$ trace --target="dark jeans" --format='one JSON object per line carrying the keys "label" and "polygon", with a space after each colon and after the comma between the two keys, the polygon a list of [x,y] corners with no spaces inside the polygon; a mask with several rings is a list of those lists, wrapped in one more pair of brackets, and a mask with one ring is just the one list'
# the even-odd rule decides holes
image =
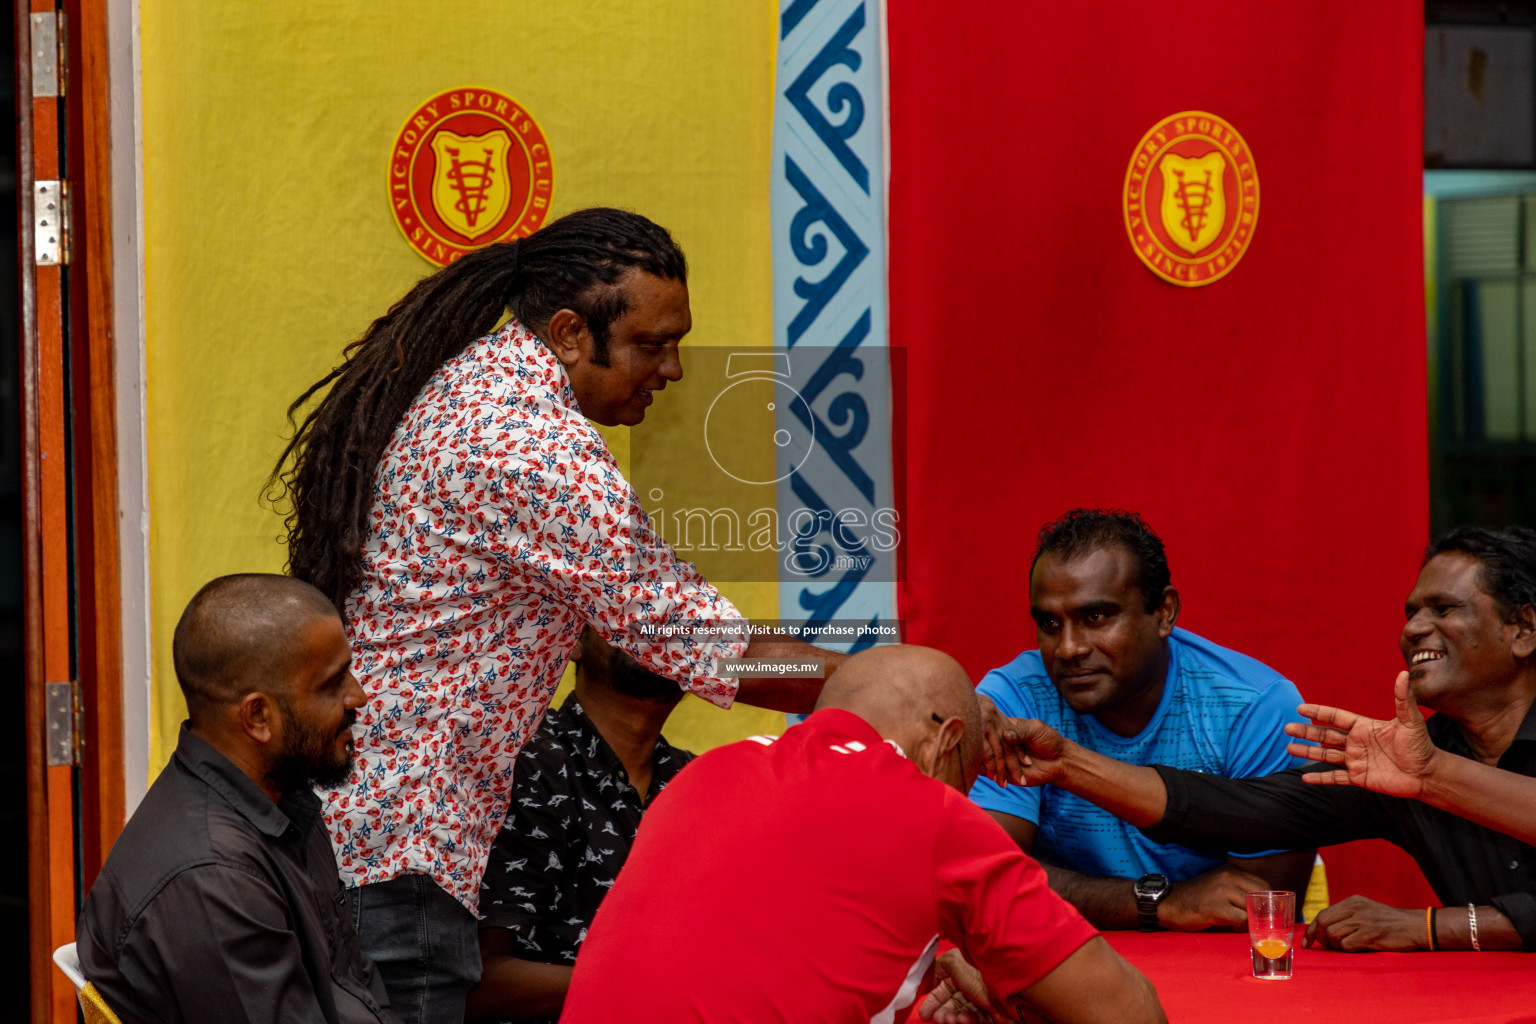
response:
{"label": "dark jeans", "polygon": [[477,920],[460,903],[424,875],[407,874],[388,881],[347,889],[361,948],[376,965],[387,991],[393,1012],[403,1024],[463,1024],[467,994],[480,982],[481,968]]}

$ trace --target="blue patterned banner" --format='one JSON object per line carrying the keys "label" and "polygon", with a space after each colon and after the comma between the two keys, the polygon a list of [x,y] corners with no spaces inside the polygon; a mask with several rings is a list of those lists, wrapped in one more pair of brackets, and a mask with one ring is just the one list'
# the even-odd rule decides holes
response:
{"label": "blue patterned banner", "polygon": [[[797,551],[780,578],[780,617],[814,631],[834,618],[875,624],[895,620],[896,547],[901,527],[892,481],[892,377],[886,325],[885,160],[881,63],[882,10],[879,0],[784,0],[781,7],[771,189],[774,283],[775,345],[788,356],[800,401],[780,402],[776,414],[781,436],[812,437],[808,453],[796,445],[794,469],[777,482],[780,519],[791,523]],[[874,643],[874,629],[853,641],[822,638],[827,646],[858,650]]]}

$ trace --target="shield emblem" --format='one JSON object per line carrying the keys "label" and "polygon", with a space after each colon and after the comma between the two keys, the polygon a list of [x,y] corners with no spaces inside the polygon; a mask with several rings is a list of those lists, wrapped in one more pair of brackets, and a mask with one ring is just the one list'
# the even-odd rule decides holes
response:
{"label": "shield emblem", "polygon": [[1226,221],[1226,208],[1223,181],[1227,162],[1219,150],[1197,158],[1189,158],[1170,153],[1164,156],[1159,165],[1162,174],[1163,190],[1161,205],[1162,224],[1170,240],[1192,255],[1206,248],[1216,239]]}
{"label": "shield emblem", "polygon": [[492,230],[501,220],[511,203],[511,186],[506,157],[512,142],[506,130],[499,129],[475,136],[465,136],[444,130],[437,133],[430,142],[437,162],[431,189],[434,209],[443,222],[465,237],[474,240]]}

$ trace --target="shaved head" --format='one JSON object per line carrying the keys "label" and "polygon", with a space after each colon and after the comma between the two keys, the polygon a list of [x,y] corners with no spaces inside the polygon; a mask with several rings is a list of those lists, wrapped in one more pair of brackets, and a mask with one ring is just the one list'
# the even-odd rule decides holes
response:
{"label": "shaved head", "polygon": [[205,585],[191,600],[176,627],[173,640],[173,665],[194,725],[213,708],[238,702],[251,691],[283,692],[297,661],[308,654],[299,641],[300,628],[320,618],[339,618],[335,607],[317,588],[291,577],[272,574],[238,574],[218,578]]}
{"label": "shaved head", "polygon": [[963,762],[974,775],[982,762],[983,729],[980,709],[972,683],[960,663],[936,649],[907,645],[873,647],[850,658],[826,681],[816,709],[837,708],[856,714],[887,739],[891,739],[910,753],[916,749],[918,738],[933,732],[936,717],[940,722],[956,717],[965,724],[959,748]]}

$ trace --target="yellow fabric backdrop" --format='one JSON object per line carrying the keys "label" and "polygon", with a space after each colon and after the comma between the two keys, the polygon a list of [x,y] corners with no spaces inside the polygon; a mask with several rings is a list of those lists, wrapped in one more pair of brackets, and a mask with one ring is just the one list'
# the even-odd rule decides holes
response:
{"label": "yellow fabric backdrop", "polygon": [[[554,215],[592,204],[640,210],[673,231],[690,258],[695,346],[771,344],[768,189],[776,5],[712,0],[607,0],[582,2],[349,0],[256,4],[238,0],[141,0],[141,13],[149,460],[154,682],[150,776],[168,759],[185,709],[171,667],[171,632],[185,602],[206,579],[229,572],[281,570],[280,519],[258,499],[284,438],[286,404],[339,360],[340,350],[431,267],[409,248],[391,219],[383,181],[391,141],[417,103],[446,88],[481,84],[512,96],[532,114],[548,137],[555,166]],[[690,698],[673,717],[668,738],[694,750],[782,726],[782,716],[744,707],[724,714]],[[725,586],[748,616],[776,617],[776,584]],[[609,438],[622,460],[628,453],[622,430]]]}

